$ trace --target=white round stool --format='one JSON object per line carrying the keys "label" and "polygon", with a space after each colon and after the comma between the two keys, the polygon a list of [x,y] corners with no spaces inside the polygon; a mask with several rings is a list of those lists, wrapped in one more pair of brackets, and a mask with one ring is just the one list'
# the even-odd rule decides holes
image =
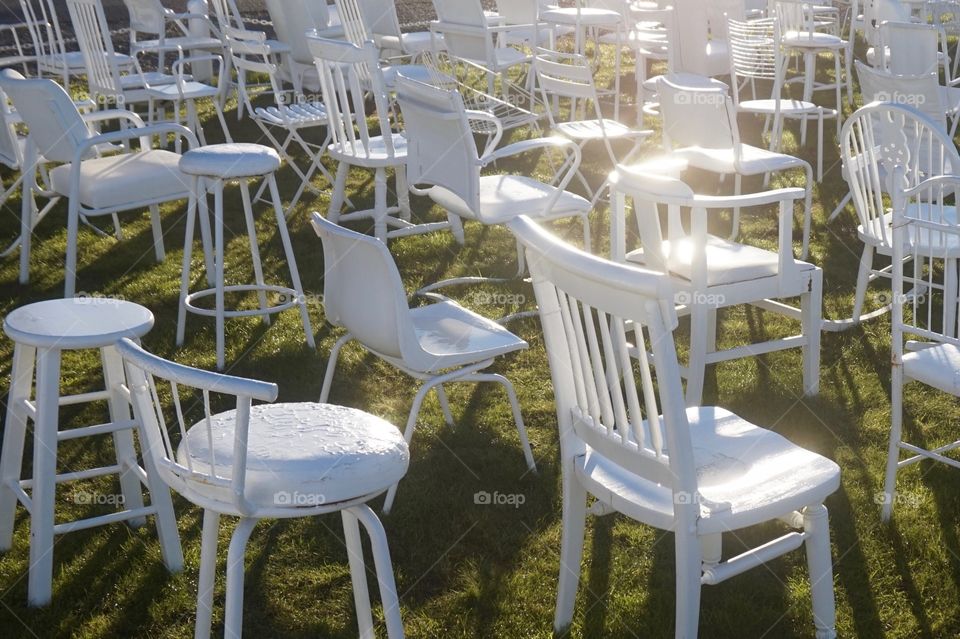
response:
{"label": "white round stool", "polygon": [[[131,416],[123,364],[114,344],[122,337],[137,339],[151,329],[155,319],[149,310],[134,303],[106,298],[71,298],[40,302],[18,308],[5,317],[3,331],[15,342],[0,469],[0,550],[11,548],[17,502],[21,502],[30,514],[30,564],[28,582],[28,603],[35,606],[48,604],[52,596],[53,552],[54,535],[130,519],[134,525],[143,523],[146,515],[155,515],[164,563],[172,572],[182,569],[183,559],[169,490],[160,479],[150,456],[144,455],[144,469],[137,460],[132,433],[139,426]],[[58,483],[91,478],[119,473],[124,503],[122,511],[55,525],[55,491]],[[59,393],[61,350],[100,349],[106,390],[61,397]],[[93,469],[57,474],[57,449],[59,441],[112,433],[117,464]],[[58,407],[105,400],[109,408],[109,421],[101,424],[58,430]],[[21,479],[21,469],[28,418],[34,421],[34,439],[32,479]],[[140,483],[148,488],[151,506],[144,506]],[[36,394],[32,395],[36,367]]]}
{"label": "white round stool", "polygon": [[[314,349],[315,342],[298,271],[274,175],[280,164],[280,157],[274,149],[259,144],[234,143],[210,145],[191,150],[183,154],[179,162],[179,169],[193,180],[187,214],[177,331],[177,346],[184,342],[186,312],[215,317],[217,366],[221,371],[224,366],[224,318],[262,315],[264,323],[269,323],[269,315],[294,307],[299,307],[307,344]],[[223,195],[224,183],[233,180],[239,181],[256,284],[224,285]],[[269,191],[291,278],[292,287],[266,284],[263,277],[248,182],[262,177]],[[199,207],[207,281],[211,288],[189,293],[190,267],[196,216]],[[225,309],[224,295],[228,292],[257,292],[260,308],[245,310]],[[213,251],[207,249],[210,237],[209,220],[207,214],[207,195],[212,191],[214,199]],[[215,295],[215,306],[213,310],[195,305],[196,299]],[[282,302],[270,305],[267,300],[267,292],[280,295]]]}

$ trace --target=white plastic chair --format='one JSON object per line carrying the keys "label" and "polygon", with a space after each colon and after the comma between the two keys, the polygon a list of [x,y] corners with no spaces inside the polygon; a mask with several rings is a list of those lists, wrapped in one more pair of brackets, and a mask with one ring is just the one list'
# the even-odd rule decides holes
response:
{"label": "white plastic chair", "polygon": [[[409,462],[408,448],[393,425],[355,409],[304,402],[253,405],[253,401],[274,402],[279,391],[275,384],[195,369],[149,354],[127,338],[116,343],[126,368],[127,386],[145,451],[152,457],[163,482],[203,511],[195,638],[204,639],[210,637],[220,516],[239,517],[227,551],[224,637],[240,639],[242,631],[245,548],[259,519],[306,517],[340,511],[342,518],[361,637],[374,637],[366,574],[358,522],[369,534],[389,639],[403,639],[403,630],[385,531],[366,503],[404,475]],[[173,406],[166,409],[157,391],[166,386]],[[215,413],[212,408],[232,400],[234,408]]]}
{"label": "white plastic chair", "polygon": [[[960,177],[951,175],[931,178],[895,194],[891,216],[893,255],[891,429],[882,500],[882,520],[889,520],[896,502],[896,475],[898,470],[926,459],[960,468],[960,462],[945,454],[960,447],[960,439],[932,449],[905,441],[903,435],[903,398],[905,385],[911,381],[917,381],[954,396],[960,396],[957,374],[960,363],[960,342],[957,324],[958,280],[957,266],[960,255],[960,228],[957,224],[955,207],[942,204],[947,199],[955,199],[960,191]],[[903,167],[895,167],[896,174],[902,173]],[[923,215],[914,214],[922,206]]]}
{"label": "white plastic chair", "polygon": [[[832,462],[719,407],[684,406],[679,367],[672,332],[677,325],[670,279],[664,274],[591,256],[555,238],[523,216],[510,226],[527,251],[552,378],[561,448],[563,528],[554,630],[561,633],[572,621],[581,568],[587,512],[616,512],[674,535],[676,582],[675,637],[689,639],[698,636],[701,585],[714,585],[805,545],[817,639],[836,638],[828,512],[822,502],[839,487],[840,469]],[[723,534],[778,519],[795,530],[724,560],[721,555]],[[591,494],[598,502],[588,510],[586,501]],[[631,349],[640,354],[639,363],[630,356]]]}
{"label": "white plastic chair", "polygon": [[[730,72],[732,81],[734,106],[737,112],[765,116],[765,127],[770,133],[770,151],[779,152],[785,118],[801,120],[801,147],[806,143],[807,122],[815,119],[817,123],[817,180],[822,182],[823,170],[823,137],[824,117],[836,119],[838,135],[841,125],[837,110],[818,106],[812,102],[783,98],[783,85],[786,71],[782,48],[779,44],[778,28],[774,18],[749,21],[729,21],[727,30],[730,46]],[[770,97],[757,97],[757,81],[773,83]],[[740,90],[748,85],[752,96],[747,100],[740,97]]]}
{"label": "white plastic chair", "polygon": [[[688,162],[689,166],[723,175],[735,174],[735,193],[740,193],[742,177],[766,174],[800,168],[805,173],[805,192],[801,259],[807,259],[811,229],[813,173],[810,164],[800,158],[759,148],[741,142],[734,106],[725,89],[687,86],[675,82],[676,76],[669,75],[658,78],[664,146],[674,156]],[[735,208],[731,238],[737,237],[739,226],[739,208]]]}
{"label": "white plastic chair", "polygon": [[[586,58],[577,54],[564,54],[540,48],[537,53],[534,65],[541,94],[551,131],[575,142],[583,149],[589,142],[602,142],[610,162],[608,171],[619,163],[628,163],[636,157],[644,140],[652,135],[652,131],[634,129],[619,122],[615,115],[613,119],[604,117],[594,81],[592,68]],[[607,185],[606,179],[595,191],[579,170],[576,175],[591,197],[591,203],[595,204],[603,194]],[[615,141],[624,141],[633,144],[626,152],[615,153],[611,143]],[[566,118],[560,117],[565,112]]]}
{"label": "white plastic chair", "polygon": [[[615,262],[631,261],[669,274],[677,295],[675,302],[690,318],[690,339],[686,397],[688,406],[697,406],[701,401],[706,365],[776,351],[799,347],[802,351],[803,393],[809,396],[817,395],[819,387],[820,336],[822,320],[822,271],[814,265],[794,259],[792,247],[793,205],[802,195],[801,188],[779,189],[756,194],[733,196],[708,196],[697,194],[687,185],[679,180],[632,167],[619,167],[612,180],[611,255]],[[716,347],[716,309],[748,304],[801,321],[801,332],[793,336],[718,351]],[[707,232],[708,216],[725,209],[743,206],[767,206],[776,205],[778,218],[777,251],[771,251],[713,236]],[[640,247],[628,252],[625,230],[628,198],[631,202],[639,231]],[[683,207],[691,208],[689,231],[682,224],[680,212]],[[799,308],[772,301],[799,296]],[[667,214],[665,228],[661,226],[659,207],[664,207]]]}
{"label": "white plastic chair", "polygon": [[[25,175],[23,193],[30,193],[35,187],[35,168],[40,156],[46,161],[64,163],[50,171],[50,188],[55,194],[69,198],[65,268],[65,297],[73,297],[76,283],[78,228],[81,216],[89,217],[146,208],[150,210],[156,260],[161,262],[165,256],[158,204],[188,198],[191,181],[178,170],[179,153],[152,148],[153,137],[171,135],[187,142],[190,149],[197,145],[196,137],[185,127],[167,122],[146,126],[134,112],[122,109],[101,111],[82,117],[67,93],[56,82],[46,79],[25,79],[17,72],[8,69],[0,72],[0,89],[10,97],[30,131],[24,158]],[[32,198],[24,196],[21,218],[20,282],[26,284],[29,278],[30,239],[33,221]],[[124,130],[96,135],[88,128],[88,123],[118,120],[128,125]],[[99,150],[120,143],[129,143],[139,139],[139,149],[102,156]]]}
{"label": "white plastic chair", "polygon": [[[837,329],[844,329],[885,313],[890,307],[886,305],[867,313],[862,312],[869,282],[881,277],[890,277],[891,266],[880,268],[874,266],[875,253],[892,258],[894,247],[892,235],[892,213],[889,202],[899,190],[913,188],[930,178],[957,173],[960,168],[960,157],[952,140],[945,132],[943,126],[912,107],[906,105],[875,102],[860,109],[849,119],[841,133],[841,156],[845,173],[858,219],[858,237],[864,246],[860,261],[852,316],[848,319],[831,322]],[[927,205],[909,204],[904,214],[909,217],[927,217]],[[893,182],[897,166],[903,171],[900,186]],[[958,220],[955,207],[951,206],[947,213],[954,224]]]}
{"label": "white plastic chair", "polygon": [[[327,110],[331,140],[326,152],[339,163],[327,217],[334,223],[373,217],[375,237],[385,242],[388,238],[434,231],[449,228],[450,223],[414,224],[409,221],[411,213],[406,175],[407,140],[394,124],[390,116],[387,92],[379,64],[379,51],[371,40],[361,47],[342,40],[338,41],[310,36],[309,43],[319,77],[323,100]],[[340,213],[346,194],[346,181],[352,166],[374,170],[374,209]],[[392,168],[395,174],[398,205],[393,207],[387,205],[387,168]],[[365,106],[368,91],[374,104],[373,112],[368,116]],[[377,126],[371,127],[367,117],[375,120]]]}
{"label": "white plastic chair", "polygon": [[[497,323],[472,312],[449,299],[410,310],[399,272],[387,246],[379,240],[341,227],[314,213],[312,219],[313,228],[322,241],[324,254],[324,311],[327,322],[349,331],[335,342],[330,354],[319,401],[327,402],[340,350],[348,341],[357,340],[365,349],[414,378],[424,382],[416,393],[404,432],[407,445],[411,442],[422,402],[429,391],[435,389],[448,425],[454,425],[443,384],[466,382],[493,382],[501,384],[507,393],[528,469],[535,472],[536,467],[513,386],[505,376],[485,371],[499,356],[527,348],[527,343]],[[383,510],[389,513],[398,488],[394,484],[388,491]]]}
{"label": "white plastic chair", "polygon": [[[129,44],[131,54],[138,58],[145,53],[156,54],[159,60],[158,70],[165,71],[167,54],[174,53],[174,59],[182,56],[184,51],[223,53],[223,42],[207,14],[177,13],[163,6],[161,0],[122,0],[129,11]],[[204,22],[213,33],[207,36],[192,35],[187,20]],[[148,39],[141,39],[141,34],[145,34]],[[168,35],[169,31],[178,35]]]}
{"label": "white plastic chair", "polygon": [[[572,141],[558,136],[525,140],[496,149],[503,133],[498,118],[486,112],[467,111],[458,92],[439,88],[400,76],[397,82],[397,98],[403,117],[407,138],[407,178],[415,193],[426,195],[447,212],[453,234],[459,243],[465,242],[461,220],[475,220],[488,225],[505,223],[520,215],[527,215],[543,221],[579,216],[582,221],[585,246],[590,246],[589,219],[590,203],[580,196],[565,190],[579,168],[581,155],[579,147]],[[521,175],[499,174],[481,175],[481,169],[497,161],[523,153],[542,150],[562,154],[562,160],[554,178],[548,182]],[[470,123],[474,118],[495,127],[482,153],[478,151]],[[434,287],[471,279],[467,278],[439,283]],[[519,269],[523,271],[522,254]]]}
{"label": "white plastic chair", "polygon": [[321,37],[334,38],[342,38],[344,32],[341,26],[331,27],[329,8],[326,1],[308,0],[266,0],[265,4],[278,39],[289,47],[289,52],[285,53],[286,69],[281,66],[281,71],[286,70],[291,76],[290,80],[297,94],[302,93],[305,87],[315,92],[320,90],[313,58],[307,39],[307,33],[315,33]]}

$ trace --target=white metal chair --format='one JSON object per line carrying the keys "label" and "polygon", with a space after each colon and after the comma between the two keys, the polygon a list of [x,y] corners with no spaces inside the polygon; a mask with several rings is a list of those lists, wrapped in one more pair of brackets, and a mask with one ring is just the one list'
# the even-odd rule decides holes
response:
{"label": "white metal chair", "polygon": [[[152,148],[152,137],[172,135],[186,141],[190,149],[198,144],[195,137],[186,127],[168,123],[146,126],[140,117],[128,110],[106,110],[82,117],[67,93],[55,81],[44,79],[25,79],[13,70],[0,71],[0,89],[10,97],[30,131],[24,159],[25,175],[23,193],[30,193],[35,187],[35,168],[39,156],[46,161],[64,163],[50,171],[50,187],[55,194],[69,198],[65,268],[65,297],[73,297],[76,283],[78,228],[80,218],[146,208],[150,210],[156,260],[162,261],[165,256],[158,204],[188,198],[191,181],[176,168],[180,157],[177,153]],[[30,239],[34,217],[30,197],[24,195],[21,225],[20,282],[26,284],[29,278]],[[88,127],[88,122],[112,120],[126,122],[128,129],[96,135]],[[140,149],[101,156],[100,149],[119,143],[129,143],[139,139]]]}
{"label": "white metal chair", "polygon": [[[379,51],[371,40],[361,47],[349,42],[311,37],[309,44],[320,80],[323,101],[326,106],[332,143],[326,148],[329,155],[339,163],[328,212],[328,219],[335,223],[363,218],[373,218],[375,236],[385,243],[388,238],[434,231],[450,227],[449,222],[426,224],[413,224],[410,220],[411,213],[406,175],[407,140],[392,121],[388,106],[388,98],[379,63]],[[341,214],[346,192],[346,181],[352,165],[374,170],[374,208]],[[387,204],[387,168],[394,168],[398,206],[392,207]],[[378,126],[371,127],[365,105],[368,91],[375,106],[370,116]]]}
{"label": "white metal chair", "polygon": [[[32,38],[31,29],[34,25],[27,21],[11,22],[0,25],[0,34],[7,33],[9,38],[12,42],[5,55],[0,55],[0,67],[20,66],[24,74],[29,74],[28,65],[36,63],[37,57],[33,54],[27,53],[25,45],[32,44],[26,40]],[[21,32],[24,32],[25,38],[21,38]]]}
{"label": "white metal chair", "polygon": [[406,58],[413,63],[417,62],[424,52],[432,50],[433,44],[433,36],[429,30],[403,32],[400,25],[395,2],[382,2],[378,0],[358,0],[357,4],[364,16],[377,47],[383,52],[384,57],[389,58],[395,56]]}
{"label": "white metal chair", "polygon": [[[355,339],[368,351],[424,384],[417,390],[404,432],[407,445],[411,441],[422,402],[429,391],[435,388],[447,423],[454,424],[443,384],[466,382],[494,382],[502,385],[508,396],[527,466],[531,470],[537,470],[514,389],[507,377],[486,371],[497,357],[526,348],[527,343],[497,323],[472,312],[449,299],[410,310],[399,272],[387,246],[379,240],[341,227],[314,213],[311,223],[324,246],[324,311],[327,321],[348,331],[335,342],[330,354],[319,401],[327,401],[341,347]],[[387,493],[383,512],[391,510],[397,488],[395,483]]]}
{"label": "white metal chair", "polygon": [[[635,129],[619,122],[615,116],[611,119],[604,117],[594,81],[592,68],[586,58],[577,54],[564,54],[540,48],[537,52],[534,65],[541,94],[551,131],[575,142],[583,149],[588,142],[601,142],[607,154],[610,170],[619,163],[628,163],[636,157],[644,140],[652,135],[652,131]],[[591,198],[591,203],[595,204],[603,194],[607,185],[606,181],[594,191],[590,186],[582,172],[578,171],[577,176]],[[612,144],[616,142],[628,142],[632,146],[625,152],[615,153]]]}
{"label": "white metal chair", "polygon": [[[774,18],[749,21],[729,21],[727,30],[730,46],[730,72],[732,81],[734,106],[737,112],[765,116],[765,129],[769,130],[770,140],[769,151],[780,152],[784,119],[801,120],[801,147],[806,143],[807,122],[815,119],[817,123],[817,180],[821,182],[823,174],[823,130],[825,117],[836,119],[838,134],[841,126],[841,119],[837,110],[825,108],[810,102],[783,97],[783,84],[786,71],[782,48],[779,44],[778,26]],[[758,97],[756,85],[758,81],[773,83],[770,97]],[[747,100],[740,97],[740,91],[748,85],[752,96]]]}
{"label": "white metal chair", "polygon": [[[161,0],[123,0],[129,12],[129,41],[130,51],[133,56],[138,57],[146,53],[157,54],[159,61],[158,70],[165,72],[167,55],[173,53],[175,59],[182,56],[185,51],[189,51],[223,53],[224,45],[216,29],[206,14],[177,13],[163,5]],[[193,35],[186,21],[203,21],[213,33],[206,36]],[[148,39],[141,39],[141,35],[146,35]],[[171,32],[177,35],[167,35]]]}
{"label": "white metal chair", "polygon": [[[845,173],[858,219],[858,237],[864,244],[861,256],[851,319],[829,322],[840,330],[885,313],[891,306],[886,305],[867,313],[863,312],[867,288],[870,282],[881,277],[890,277],[891,266],[880,268],[874,266],[875,253],[891,258],[894,250],[891,225],[892,217],[889,201],[899,190],[915,188],[926,180],[939,176],[956,174],[960,168],[960,157],[952,140],[945,132],[944,127],[911,106],[875,102],[860,109],[849,119],[841,133],[841,155]],[[909,217],[928,217],[926,204],[909,203],[904,214]],[[955,207],[948,208],[949,220],[954,223],[958,220]],[[899,186],[894,181],[895,170],[899,167],[902,171]]]}
{"label": "white metal chair", "polygon": [[316,92],[320,90],[312,54],[308,45],[307,34],[312,33],[320,37],[335,38],[342,38],[344,33],[342,26],[331,26],[329,7],[325,1],[303,0],[266,0],[265,5],[268,11],[278,39],[289,47],[289,51],[284,56],[285,65],[280,67],[281,71],[286,70],[297,94],[303,93],[304,87]]}
{"label": "white metal chair", "polygon": [[[237,70],[238,90],[240,100],[251,117],[280,155],[300,179],[301,183],[290,202],[288,212],[293,209],[306,189],[319,196],[322,192],[310,182],[317,170],[332,184],[333,178],[322,164],[321,159],[331,139],[330,130],[326,129],[319,144],[306,139],[302,132],[328,126],[327,110],[321,101],[284,88],[280,74],[281,62],[263,33],[226,28],[224,33],[228,42],[233,66]],[[266,75],[270,84],[266,91],[272,94],[275,105],[255,108],[252,103],[246,80],[247,73]],[[309,159],[309,165],[303,170],[292,155],[292,150],[298,147]]]}
{"label": "white metal chair", "polygon": [[[957,224],[955,207],[942,204],[948,199],[955,199],[960,190],[960,177],[951,175],[931,178],[895,194],[891,215],[893,255],[891,429],[882,500],[882,520],[889,520],[896,502],[896,475],[898,470],[926,459],[960,468],[960,462],[945,454],[960,447],[960,439],[932,449],[905,441],[903,430],[903,404],[904,386],[911,381],[918,381],[948,394],[960,396],[957,374],[960,363],[960,342],[957,324],[958,283],[957,264],[960,257],[960,228]],[[923,214],[918,216],[913,211],[922,206]],[[895,167],[896,175],[903,172],[903,167]],[[913,268],[905,273],[908,264]]]}
{"label": "white metal chair", "polygon": [[[763,149],[741,142],[733,103],[724,89],[686,86],[675,82],[675,76],[661,76],[658,80],[663,129],[664,147],[674,155],[688,162],[689,166],[723,175],[735,174],[735,193],[740,193],[742,177],[766,174],[800,168],[805,173],[805,192],[801,259],[807,259],[811,229],[813,172],[809,163],[796,157]],[[737,236],[739,225],[739,207],[733,213],[732,238]]]}
{"label": "white metal chair", "polygon": [[[150,354],[126,338],[116,345],[124,361],[128,389],[146,453],[159,470],[162,481],[193,504],[203,509],[195,638],[204,639],[210,637],[220,516],[240,518],[231,536],[226,564],[225,637],[240,639],[242,632],[245,546],[259,519],[304,517],[341,512],[360,633],[364,637],[374,637],[364,558],[358,523],[362,523],[370,539],[389,639],[403,639],[403,629],[384,527],[366,504],[405,474],[409,461],[408,448],[394,425],[355,409],[306,402],[253,405],[253,401],[275,402],[279,390],[275,384],[195,369]],[[157,389],[167,387],[173,406],[165,408]],[[213,407],[232,402],[234,407],[214,414]]]}
{"label": "white metal chair", "polygon": [[[612,180],[611,255],[615,262],[632,261],[669,274],[678,296],[674,301],[690,316],[689,364],[686,369],[688,406],[698,405],[701,400],[706,365],[764,353],[800,347],[802,351],[803,392],[808,396],[817,395],[819,386],[820,334],[822,319],[822,271],[814,265],[794,259],[792,245],[792,209],[803,190],[792,188],[738,196],[706,196],[697,194],[680,180],[629,167],[619,167]],[[801,321],[801,332],[794,336],[718,351],[716,347],[716,309],[748,304]],[[708,216],[721,210],[742,206],[771,206],[777,206],[778,226],[778,250],[771,251],[719,238],[707,232]],[[628,198],[632,203],[639,233],[640,247],[628,252],[625,230]],[[689,231],[682,224],[680,212],[683,206],[692,209]],[[799,296],[799,308],[774,301]],[[666,228],[661,227],[659,209],[666,208]]]}
{"label": "white metal chair", "polygon": [[[561,446],[563,531],[554,630],[561,633],[572,621],[581,568],[587,512],[616,512],[674,535],[676,582],[675,637],[689,639],[698,636],[701,585],[714,585],[805,545],[817,639],[836,638],[828,512],[822,502],[840,486],[840,468],[833,462],[721,408],[696,405],[685,410],[679,368],[672,332],[677,325],[670,278],[661,273],[607,261],[580,251],[550,235],[523,216],[510,225],[527,252],[551,371]],[[778,519],[796,530],[723,560],[722,534]],[[641,355],[638,363],[629,356],[631,348]],[[591,494],[598,506],[586,508]]]}
{"label": "white metal chair", "polygon": [[[466,110],[459,93],[424,84],[401,76],[397,83],[397,98],[403,117],[407,138],[407,179],[415,192],[426,195],[447,212],[453,234],[459,243],[465,242],[461,220],[475,220],[485,224],[502,224],[523,214],[542,220],[578,217],[582,220],[585,246],[590,246],[589,219],[590,203],[582,197],[565,190],[579,168],[581,154],[578,146],[566,138],[550,137],[525,140],[496,149],[502,135],[502,128],[496,117],[484,112]],[[544,182],[532,177],[504,174],[481,175],[481,169],[497,161],[523,153],[541,150],[560,153],[563,157],[553,181]],[[478,151],[470,125],[472,119],[482,120],[493,126],[494,131],[482,153]],[[520,273],[524,269],[520,254]]]}

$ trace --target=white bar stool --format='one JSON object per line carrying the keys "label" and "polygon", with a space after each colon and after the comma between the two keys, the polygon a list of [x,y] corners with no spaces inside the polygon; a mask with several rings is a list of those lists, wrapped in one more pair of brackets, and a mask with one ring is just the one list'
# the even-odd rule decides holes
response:
{"label": "white bar stool", "polygon": [[[0,456],[0,551],[12,546],[17,501],[21,502],[30,515],[30,564],[28,580],[28,604],[41,607],[52,599],[53,552],[54,535],[126,520],[140,526],[148,515],[155,515],[164,563],[172,572],[182,569],[183,558],[169,489],[159,478],[151,456],[144,455],[144,469],[137,461],[132,432],[139,426],[131,416],[129,397],[123,387],[125,383],[123,362],[114,345],[121,338],[137,339],[151,329],[155,320],[150,310],[131,302],[102,298],[69,298],[40,302],[21,307],[6,316],[2,329],[15,343],[2,452]],[[119,473],[124,503],[123,511],[55,525],[55,493],[57,484]],[[105,390],[60,397],[59,391],[61,351],[99,348],[105,381]],[[116,465],[57,474],[57,448],[60,441],[111,433],[116,451]],[[109,408],[109,422],[61,430],[58,426],[58,407],[105,400]],[[28,418],[34,421],[34,439],[32,479],[21,479],[21,469]],[[144,506],[140,483],[149,490],[150,506]],[[35,367],[36,391],[32,396]]]}
{"label": "white bar stool", "polygon": [[[207,145],[184,153],[179,162],[180,171],[193,178],[186,225],[177,331],[177,346],[184,343],[186,312],[215,317],[217,366],[221,371],[224,366],[224,321],[225,317],[263,316],[263,322],[269,324],[269,315],[294,307],[299,307],[308,346],[315,349],[315,342],[298,271],[274,175],[281,162],[276,150],[262,145],[243,143]],[[256,284],[224,285],[223,195],[224,183],[231,180],[239,180]],[[292,287],[265,284],[263,276],[248,181],[263,177],[269,190],[291,278]],[[198,207],[200,211],[201,234],[204,240],[204,252],[207,282],[212,287],[189,293],[190,267],[195,224]],[[226,309],[224,297],[227,292],[257,292],[260,308],[242,310]],[[206,247],[210,234],[207,212],[207,196],[212,190],[214,199],[213,256]],[[195,305],[198,298],[215,295],[215,306],[213,310]],[[267,292],[280,295],[280,303],[268,305]]]}

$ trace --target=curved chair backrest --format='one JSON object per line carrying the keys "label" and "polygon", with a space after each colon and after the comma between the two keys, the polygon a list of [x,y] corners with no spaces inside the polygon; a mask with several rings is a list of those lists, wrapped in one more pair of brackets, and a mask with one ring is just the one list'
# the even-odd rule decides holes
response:
{"label": "curved chair backrest", "polygon": [[658,88],[663,127],[664,145],[668,148],[695,146],[707,148],[735,149],[739,143],[739,135],[732,116],[732,104],[725,88],[715,87],[694,87],[684,86],[676,82],[673,76],[668,75],[659,77]]}
{"label": "curved chair backrest", "polygon": [[124,99],[124,92],[108,24],[100,0],[67,0],[67,5],[86,67],[89,91],[92,96],[101,100],[105,100],[122,107]]}
{"label": "curved chair backrest", "polygon": [[[145,351],[131,340],[123,338],[116,346],[125,364],[126,379],[136,418],[141,427],[140,433],[147,440],[141,443],[145,453],[151,456],[160,477],[166,484],[192,502],[203,507],[214,506],[209,497],[193,490],[192,483],[199,482],[223,488],[232,495],[233,503],[241,513],[251,511],[244,497],[250,407],[254,399],[267,402],[275,401],[279,392],[276,384],[196,369],[169,361]],[[233,463],[229,467],[216,459],[212,421],[216,396],[235,396],[235,423]],[[169,420],[165,415],[158,387],[167,381],[173,409]],[[196,435],[187,440],[187,431],[193,423],[195,428],[206,428],[205,445],[197,445]],[[176,421],[182,455],[178,457],[168,421]],[[194,414],[202,415],[202,419],[193,419]],[[199,391],[199,396],[190,397]]]}
{"label": "curved chair backrest", "polygon": [[709,41],[709,19],[702,0],[675,0],[673,4],[675,12],[674,31],[674,41],[676,51],[674,55],[675,72],[684,72],[707,76],[707,59],[706,46]]}
{"label": "curved chair backrest", "polygon": [[891,246],[892,241],[886,221],[891,197],[903,190],[913,188],[928,178],[955,173],[960,169],[960,157],[952,141],[939,124],[911,106],[875,102],[860,109],[845,121],[841,134],[841,155],[851,193],[860,224],[866,234],[882,245]]}
{"label": "curved chair backrest", "polygon": [[302,64],[313,65],[313,58],[307,41],[306,32],[310,30],[322,31],[330,27],[330,19],[329,10],[326,0],[266,0],[266,7],[272,21],[278,39],[290,46],[290,55],[293,60]]}
{"label": "curved chair backrest", "polygon": [[318,213],[313,213],[312,226],[323,243],[324,263],[324,315],[330,323],[344,328],[369,349],[381,355],[421,364],[423,352],[419,348],[410,317],[404,287],[395,263],[386,245],[375,238],[343,228],[325,219]]}
{"label": "curved chair backrest", "polygon": [[461,95],[458,91],[439,88],[399,75],[396,84],[397,100],[401,110],[407,139],[407,178],[410,185],[438,186],[449,190],[461,199],[471,211],[479,212],[479,184],[480,170],[479,155]]}
{"label": "curved chair backrest", "polygon": [[19,73],[10,69],[0,70],[0,89],[12,100],[17,111],[29,129],[30,139],[44,158],[52,162],[73,162],[78,146],[92,135],[70,97],[60,85],[49,79],[26,79]]}
{"label": "curved chair backrest", "polygon": [[0,88],[0,163],[14,170],[19,170],[23,164],[23,153],[16,130],[14,119],[15,111],[10,105],[6,94]]}
{"label": "curved chair backrest", "polygon": [[[781,48],[777,43],[779,39],[776,18],[765,18],[749,21],[729,20],[728,27],[731,73],[735,78],[771,80],[775,83],[773,97],[778,99],[781,80],[782,64]],[[738,91],[733,91],[734,99],[737,100]]]}
{"label": "curved chair backrest", "polygon": [[[677,323],[670,284],[666,275],[631,265],[615,263],[577,249],[549,233],[522,215],[509,226],[525,250],[534,288],[554,387],[562,456],[566,460],[583,453],[585,445],[629,471],[650,481],[670,486],[676,491],[694,495],[696,481],[692,447],[684,405],[679,368],[672,332]],[[652,349],[656,370],[656,388],[653,382],[653,370],[647,352]],[[636,361],[628,353],[628,343],[636,350]]]}
{"label": "curved chair backrest", "polygon": [[938,72],[940,64],[939,50],[941,39],[940,29],[932,24],[884,21],[880,27],[879,67],[898,75],[918,75]]}
{"label": "curved chair backrest", "polygon": [[387,92],[379,64],[379,52],[373,41],[368,41],[362,46],[341,40],[310,37],[308,42],[319,76],[323,102],[326,108],[333,145],[343,149],[349,148],[351,154],[357,157],[370,156],[374,151],[369,140],[379,134],[370,131],[367,120],[365,97],[368,91],[372,94],[376,116],[384,147],[375,152],[386,152],[389,158],[395,157],[387,99]]}
{"label": "curved chair backrest", "polygon": [[123,0],[129,14],[129,22],[131,37],[135,39],[135,33],[146,33],[159,36],[165,32],[166,23],[165,18],[167,10],[159,0]]}
{"label": "curved chair backrest", "polygon": [[936,71],[915,75],[898,75],[870,67],[857,60],[855,63],[864,103],[876,101],[906,105],[915,108],[937,123],[943,131],[947,131],[946,111],[942,100],[938,75]]}

